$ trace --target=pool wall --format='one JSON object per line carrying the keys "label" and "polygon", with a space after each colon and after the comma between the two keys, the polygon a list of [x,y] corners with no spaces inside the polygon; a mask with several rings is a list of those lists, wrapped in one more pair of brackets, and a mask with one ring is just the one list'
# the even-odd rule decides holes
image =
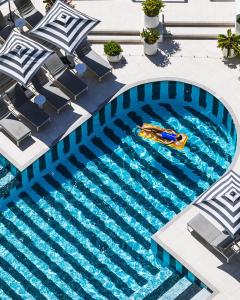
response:
{"label": "pool wall", "polygon": [[7,203],[16,201],[21,190],[36,181],[41,176],[46,174],[62,160],[70,155],[79,145],[98,133],[101,127],[112,122],[115,116],[132,109],[139,102],[144,102],[146,98],[148,101],[159,101],[163,103],[168,103],[193,107],[200,114],[202,119],[207,121],[209,120],[218,125],[221,132],[227,131],[231,136],[236,150],[237,138],[236,130],[233,119],[226,107],[211,93],[197,86],[179,81],[169,80],[164,80],[148,83],[144,83],[130,88],[115,97],[78,128],[56,144],[46,153],[22,172],[19,171],[2,156],[0,156],[0,163],[2,167],[0,170],[0,210],[6,209]]}
{"label": "pool wall", "polygon": [[164,266],[166,266],[180,274],[184,275],[189,281],[198,285],[199,287],[204,288],[210,293],[213,293],[213,291],[207,287],[204,283],[191,272],[182,264],[168,252],[162,247],[153,239],[151,239],[151,248],[156,260]]}

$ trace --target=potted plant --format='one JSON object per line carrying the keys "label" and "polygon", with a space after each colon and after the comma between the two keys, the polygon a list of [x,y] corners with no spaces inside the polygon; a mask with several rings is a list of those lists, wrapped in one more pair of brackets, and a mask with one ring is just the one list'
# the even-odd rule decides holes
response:
{"label": "potted plant", "polygon": [[162,9],[164,6],[164,4],[162,0],[145,0],[142,4],[142,8],[144,12],[144,24],[146,28],[154,28],[158,27],[159,23],[159,14]]}
{"label": "potted plant", "polygon": [[114,41],[110,41],[105,44],[104,45],[104,51],[108,58],[109,62],[119,62],[121,60],[122,56],[122,51],[123,51],[119,43],[118,43]]}
{"label": "potted plant", "polygon": [[142,29],[144,30],[140,34],[144,41],[144,53],[147,55],[153,55],[157,53],[158,47],[158,42],[160,35],[159,31],[157,29],[153,29],[151,28],[149,29]]}
{"label": "potted plant", "polygon": [[[57,0],[43,0],[43,2],[45,5],[45,10],[48,11],[53,5],[56,1]],[[74,8],[73,0],[66,0],[62,1],[64,2],[69,5],[69,6]]]}
{"label": "potted plant", "polygon": [[235,34],[231,32],[231,28],[227,30],[227,35],[221,34],[218,35],[218,48],[220,48],[222,50],[223,54],[224,57],[228,58],[232,58],[239,54],[240,52],[240,35]]}

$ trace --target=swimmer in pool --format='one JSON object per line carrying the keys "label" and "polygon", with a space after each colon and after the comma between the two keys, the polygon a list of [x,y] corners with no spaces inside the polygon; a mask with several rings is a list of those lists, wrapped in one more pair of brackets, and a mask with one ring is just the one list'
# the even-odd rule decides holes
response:
{"label": "swimmer in pool", "polygon": [[138,126],[140,129],[153,134],[157,136],[157,137],[165,140],[166,141],[165,144],[168,145],[174,143],[176,143],[182,140],[182,135],[175,132],[173,130],[165,131],[165,129],[159,128],[153,128],[145,127],[144,125],[142,126]]}

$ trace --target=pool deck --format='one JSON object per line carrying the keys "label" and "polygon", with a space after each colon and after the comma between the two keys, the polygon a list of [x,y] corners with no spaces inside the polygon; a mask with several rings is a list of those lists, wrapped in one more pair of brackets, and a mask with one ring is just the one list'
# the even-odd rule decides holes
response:
{"label": "pool deck", "polygon": [[[138,31],[142,29],[144,25],[144,19],[140,1],[134,0],[92,0],[88,1],[76,1],[76,8],[93,17],[101,19],[101,23],[97,26],[96,31],[112,30],[110,31],[119,30],[136,30]],[[230,23],[234,22],[235,3],[231,1],[189,0],[165,0],[164,15],[165,22],[172,23],[194,23],[198,24],[205,23]],[[112,14],[108,14],[110,10]]]}
{"label": "pool deck", "polygon": [[[49,110],[51,122],[38,132],[29,126],[33,131],[32,139],[25,143],[19,148],[0,131],[0,152],[14,165],[21,171],[46,152],[59,140],[63,138],[84,122],[115,93],[125,86],[133,84],[143,80],[156,79],[164,79],[164,77],[173,77],[195,82],[211,88],[219,97],[224,99],[226,103],[233,107],[234,112],[240,110],[235,99],[240,91],[238,69],[238,61],[233,61],[229,64],[222,62],[221,53],[216,47],[216,41],[169,40],[159,45],[159,53],[153,58],[149,58],[143,55],[142,45],[124,45],[124,57],[123,62],[114,66],[113,76],[109,75],[100,82],[93,75],[87,72],[82,79],[89,85],[89,91],[83,94],[76,102],[72,104],[72,108],[65,111],[58,115]],[[75,1],[76,8],[94,17],[100,17],[102,22],[97,26],[96,30],[141,30],[143,23],[143,13],[141,9],[141,5],[138,1],[124,0],[101,1],[90,0],[86,1]],[[208,0],[174,1],[166,1],[166,6],[164,10],[165,21],[183,23],[191,22],[194,14],[194,22],[207,23],[219,22],[228,23],[233,21],[235,3],[227,1],[221,2],[213,2]],[[41,1],[33,0],[33,2],[40,11],[44,13],[44,5]],[[103,55],[103,46],[98,44],[93,46],[99,54]],[[7,4],[0,7],[6,14],[8,10]],[[223,82],[229,88],[223,90]]]}
{"label": "pool deck", "polygon": [[[108,76],[101,83],[88,72],[83,78],[89,86],[89,90],[74,104],[72,109],[68,109],[58,116],[51,113],[52,122],[39,133],[33,132],[33,139],[34,143],[26,145],[20,149],[0,132],[0,152],[21,171],[44,153],[58,140],[68,134],[86,120],[103,105],[105,101],[118,91],[143,81],[172,78],[188,81],[204,87],[221,99],[232,115],[235,122],[238,137],[240,133],[240,109],[239,100],[240,96],[239,59],[234,59],[227,62],[222,60],[221,51],[216,48],[216,41],[208,40],[197,41],[191,40],[181,40],[175,41],[169,40],[159,45],[160,50],[155,57],[149,58],[143,55],[142,45],[124,45],[124,58],[122,62],[114,67],[113,76]],[[236,300],[240,298],[240,255],[234,257],[228,266],[221,256],[217,255],[196,239],[187,231],[186,224],[193,216],[200,211],[192,204],[152,237],[177,259],[181,262],[201,280],[214,290],[213,299]],[[98,26],[99,30],[126,28],[141,29],[143,17],[139,9],[140,4],[130,0],[115,0],[111,1],[82,1],[76,2],[77,8],[84,12],[96,17],[101,15],[102,23]],[[191,22],[194,14],[194,22],[232,22],[234,14],[234,2],[212,2],[208,0],[192,0],[188,2],[179,0],[180,4],[175,1],[168,1],[165,13],[165,20],[179,22]],[[240,169],[239,141],[238,139],[237,151],[231,166],[238,174]],[[94,45],[93,48],[103,56],[103,45]],[[33,0],[39,10],[43,9],[43,4],[38,0]],[[121,18],[117,18],[115,13],[109,14],[109,10],[116,11]],[[126,5],[128,9],[126,14]]]}
{"label": "pool deck", "polygon": [[[197,277],[211,289],[213,290],[212,298],[218,300],[236,300],[240,298],[240,283],[239,285],[240,277],[240,255],[236,255],[231,259],[228,265],[225,258],[208,246],[194,237],[187,229],[187,222],[189,221],[200,211],[197,207],[190,205],[153,236],[153,239],[172,255]],[[222,229],[217,222],[201,211],[206,217],[220,229]]]}
{"label": "pool deck", "polygon": [[[163,79],[167,77],[191,81],[210,88],[216,94],[218,98],[223,98],[224,103],[231,112],[235,112],[233,115],[236,124],[240,124],[240,108],[236,100],[240,94],[238,63],[233,60],[230,66],[222,61],[221,52],[216,47],[216,41],[203,41],[179,40],[177,41],[167,41],[160,45],[160,52],[153,58],[149,58],[143,55],[143,49],[141,45],[124,45],[124,58],[122,62],[114,66],[113,75],[109,75],[100,82],[92,74],[88,73],[82,78],[89,86],[89,91],[83,94],[73,105],[72,109],[68,108],[59,115],[55,114],[50,111],[52,121],[37,133],[33,128],[33,140],[24,143],[20,149],[2,133],[0,133],[0,152],[21,171],[47,151],[55,142],[68,134],[85,121],[109,98],[115,93],[123,88],[141,81],[155,79]],[[103,54],[103,49],[102,45],[94,45],[93,47],[98,53]]]}

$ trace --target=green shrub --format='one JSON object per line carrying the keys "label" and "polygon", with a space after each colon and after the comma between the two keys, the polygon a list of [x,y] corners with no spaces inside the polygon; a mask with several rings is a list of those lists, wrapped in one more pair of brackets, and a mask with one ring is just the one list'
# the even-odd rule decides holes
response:
{"label": "green shrub", "polygon": [[232,48],[235,52],[235,53],[239,55],[240,53],[240,35],[235,34],[231,32],[231,29],[228,29],[227,31],[227,35],[221,34],[218,35],[218,48],[223,49],[227,49],[228,51],[227,57],[228,56],[230,55],[230,51]]}
{"label": "green shrub", "polygon": [[118,55],[123,51],[119,43],[118,43],[114,41],[111,41],[104,44],[104,51],[106,55],[112,56],[116,56]]}
{"label": "green shrub", "polygon": [[157,42],[160,36],[159,30],[155,29],[143,29],[143,30],[140,34],[142,38],[143,38],[145,42],[149,44],[153,44]]}
{"label": "green shrub", "polygon": [[145,14],[146,15],[150,17],[154,17],[159,15],[160,12],[164,6],[164,4],[162,0],[146,0],[142,3],[142,7]]}

